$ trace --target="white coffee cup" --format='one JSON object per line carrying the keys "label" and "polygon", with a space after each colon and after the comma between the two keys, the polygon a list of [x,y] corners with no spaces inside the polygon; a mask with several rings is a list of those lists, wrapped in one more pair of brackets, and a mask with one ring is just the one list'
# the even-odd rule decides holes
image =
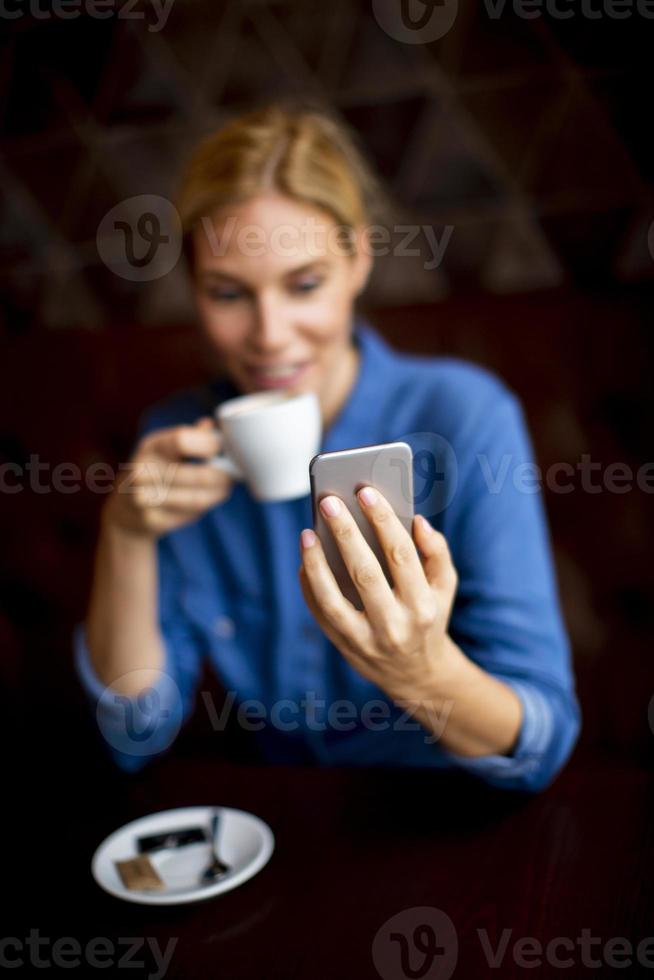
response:
{"label": "white coffee cup", "polygon": [[322,424],[319,400],[314,392],[296,394],[280,391],[269,391],[244,395],[229,399],[218,406],[214,414],[223,437],[223,449],[220,455],[212,458],[211,463],[237,480],[246,482],[253,496],[260,501],[274,501],[289,500],[307,495],[310,491],[309,462],[320,450]]}

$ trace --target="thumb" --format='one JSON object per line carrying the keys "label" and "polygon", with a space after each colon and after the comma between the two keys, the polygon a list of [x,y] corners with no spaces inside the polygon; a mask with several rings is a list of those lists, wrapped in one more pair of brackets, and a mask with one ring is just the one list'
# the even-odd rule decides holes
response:
{"label": "thumb", "polygon": [[[196,432],[211,433],[211,440],[213,444],[210,448],[211,455],[221,451],[222,447],[222,434],[220,429],[214,420],[212,416],[204,416],[197,419],[192,427]],[[201,453],[204,458],[207,454],[207,449]]]}
{"label": "thumb", "polygon": [[216,435],[218,447],[222,447],[222,434],[220,429],[214,420],[211,416],[205,416],[196,420],[195,425],[195,429],[202,431],[209,431]]}

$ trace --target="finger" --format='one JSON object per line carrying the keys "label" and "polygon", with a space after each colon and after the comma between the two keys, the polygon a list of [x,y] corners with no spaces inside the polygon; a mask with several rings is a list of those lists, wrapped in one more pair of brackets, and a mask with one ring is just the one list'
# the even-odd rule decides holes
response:
{"label": "finger", "polygon": [[420,515],[416,515],[414,519],[413,531],[416,542],[423,556],[423,567],[426,578],[431,588],[440,589],[450,586],[457,577],[456,570],[452,561],[447,541],[444,535],[438,531],[424,518]]}
{"label": "finger", "polygon": [[135,463],[133,482],[134,486],[162,485],[166,487],[181,486],[218,490],[224,487],[226,480],[226,475],[215,467],[208,464],[188,464],[176,462],[165,462],[146,458]]}
{"label": "finger", "polygon": [[373,627],[385,631],[396,604],[396,599],[376,556],[365,539],[353,516],[342,500],[332,494],[320,501],[321,512],[335,540],[349,574],[360,596]]}
{"label": "finger", "polygon": [[172,507],[162,507],[149,510],[147,516],[147,522],[159,527],[162,533],[198,521],[202,518],[203,514],[194,508]]}
{"label": "finger", "polygon": [[309,547],[302,546],[302,560],[305,575],[323,619],[335,630],[344,637],[350,637],[350,641],[360,634],[362,621],[365,617],[343,594],[327,561],[319,537],[313,533],[313,544]]}
{"label": "finger", "polygon": [[222,492],[218,489],[212,489],[197,487],[158,486],[154,484],[149,486],[140,487],[136,489],[136,500],[139,505],[147,507],[161,507],[187,510],[204,511],[214,506],[222,497]]}
{"label": "finger", "polygon": [[219,432],[215,427],[211,430],[207,427],[198,427],[190,425],[183,425],[158,430],[145,437],[141,443],[140,450],[143,455],[155,453],[169,459],[178,460],[186,456],[205,458],[215,455],[219,452],[222,439]]}
{"label": "finger", "polygon": [[[310,586],[304,566],[300,566],[299,577],[301,588],[307,605],[323,631],[332,644],[336,647],[347,662],[362,675],[365,671],[365,665],[366,655],[359,651],[369,648],[360,643],[355,645],[342,633],[325,620]],[[364,621],[363,626],[369,644],[373,641],[368,625]]]}
{"label": "finger", "polygon": [[364,513],[372,525],[383,550],[398,596],[408,608],[414,609],[431,600],[430,590],[421,561],[412,538],[389,503],[381,492],[371,487],[364,487],[357,493],[357,498]]}
{"label": "finger", "polygon": [[315,597],[305,569],[303,564],[299,569],[299,577],[301,589],[306,603],[312,614],[331,642],[340,649],[346,642],[345,638],[341,632],[333,626],[330,622],[326,621],[321,609]]}

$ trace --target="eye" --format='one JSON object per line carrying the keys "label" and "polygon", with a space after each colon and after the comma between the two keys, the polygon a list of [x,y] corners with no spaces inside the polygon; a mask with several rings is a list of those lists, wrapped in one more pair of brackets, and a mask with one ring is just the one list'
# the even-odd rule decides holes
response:
{"label": "eye", "polygon": [[311,276],[300,279],[290,285],[291,291],[297,293],[301,294],[310,292],[318,288],[322,284],[323,280],[321,277],[315,276]]}
{"label": "eye", "polygon": [[225,287],[211,287],[206,290],[206,294],[208,298],[215,302],[220,302],[231,303],[243,298],[243,292],[235,288]]}

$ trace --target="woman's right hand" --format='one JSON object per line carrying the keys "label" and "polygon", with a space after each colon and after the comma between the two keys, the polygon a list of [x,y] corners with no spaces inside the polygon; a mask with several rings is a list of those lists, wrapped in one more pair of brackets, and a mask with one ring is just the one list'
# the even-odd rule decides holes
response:
{"label": "woman's right hand", "polygon": [[[128,464],[124,466],[103,512],[103,524],[135,536],[153,539],[197,519],[206,511],[229,498],[234,479],[207,461],[220,451],[222,436],[210,417],[200,418],[194,425],[183,425],[157,430],[143,437]],[[186,462],[186,456],[208,460],[197,463]]]}

